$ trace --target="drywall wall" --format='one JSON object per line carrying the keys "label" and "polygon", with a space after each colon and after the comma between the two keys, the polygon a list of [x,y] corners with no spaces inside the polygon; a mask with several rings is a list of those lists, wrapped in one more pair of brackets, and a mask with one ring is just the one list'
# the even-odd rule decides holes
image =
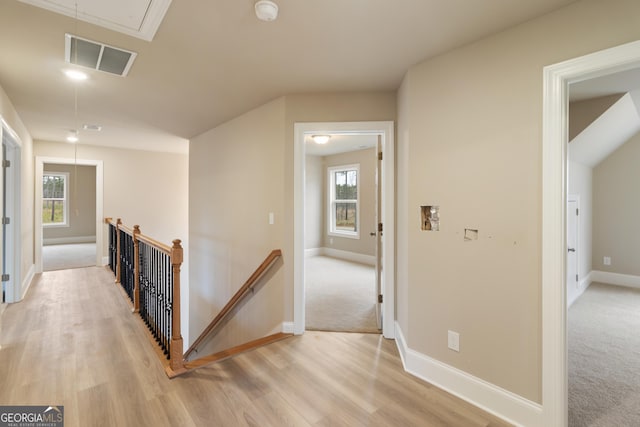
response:
{"label": "drywall wall", "polygon": [[[307,94],[287,96],[270,102],[198,136],[191,141],[189,174],[191,281],[193,288],[190,299],[193,305],[190,315],[193,340],[273,248],[283,249],[283,258],[270,279],[233,317],[216,338],[212,339],[199,354],[238,344],[283,328],[282,322],[293,322],[293,241],[294,225],[293,184],[294,122],[377,121],[395,119],[395,92],[375,93],[321,94]],[[274,212],[275,225],[268,225],[269,212]]]}
{"label": "drywall wall", "polygon": [[46,172],[68,173],[68,211],[67,226],[57,227],[43,227],[43,244],[80,243],[91,241],[95,242],[96,230],[96,166],[91,166],[56,164],[49,164],[45,163],[42,168]]}
{"label": "drywall wall", "polygon": [[[273,249],[283,249],[284,228],[294,225],[286,221],[284,214],[284,151],[285,101],[280,98],[247,113],[193,139],[190,148],[189,182],[191,265],[190,321],[194,339],[219,312]],[[284,318],[284,265],[292,263],[291,253],[285,251],[282,259],[246,302],[230,319],[221,332],[198,350],[198,354],[203,355],[241,344],[282,330]],[[274,224],[269,224],[269,213],[274,216]]]}
{"label": "drywall wall", "polygon": [[[323,231],[323,237],[324,247],[369,256],[375,256],[376,246],[376,238],[370,236],[370,232],[374,232],[376,228],[376,182],[377,148],[354,151],[324,157],[323,175],[325,180],[323,200],[323,208],[326,213]],[[328,201],[328,168],[336,166],[351,165],[359,164],[359,224],[359,235],[358,239],[338,236],[329,234]]]}
{"label": "drywall wall", "polygon": [[[406,281],[398,281],[399,311],[408,313],[399,324],[410,349],[535,402],[541,403],[541,262],[542,102],[543,66],[555,63],[640,38],[640,4],[633,1],[609,1],[596,0],[578,2],[552,13],[411,67],[406,76],[400,96],[402,130],[399,134],[400,162],[410,152],[406,166],[398,169],[398,182],[408,183],[407,202],[398,206],[398,217],[408,219],[408,232],[399,234],[398,248],[407,245],[408,259]],[[420,205],[435,204],[440,206],[440,232],[422,232],[418,226]],[[460,333],[460,353],[447,349],[447,330]],[[464,228],[479,229],[479,240],[464,241]]]}
{"label": "drywall wall", "polygon": [[[578,284],[587,285],[589,284],[582,282],[592,270],[593,236],[592,228],[593,222],[593,168],[573,162],[569,162],[568,195],[579,196],[579,225],[577,237],[578,239]],[[573,282],[569,282],[567,290],[568,305],[571,305],[584,289],[577,288]]]}
{"label": "drywall wall", "polygon": [[[140,225],[142,233],[166,244],[170,244],[172,240],[178,238],[186,241],[188,234],[188,156],[184,154],[154,152],[84,145],[78,144],[76,153],[73,144],[44,141],[34,141],[34,156],[73,159],[102,160],[104,171],[104,216],[122,219],[126,226]],[[103,226],[104,243],[103,252],[106,257],[106,249],[108,242],[107,227]]]}
{"label": "drywall wall", "polygon": [[323,227],[325,215],[323,192],[324,188],[323,157],[317,156],[307,155],[305,159],[305,250],[316,249],[322,248],[323,242]]}
{"label": "drywall wall", "polygon": [[[593,266],[594,270],[640,276],[640,265],[637,260],[640,252],[640,197],[637,190],[637,184],[640,180],[640,134],[637,134],[593,169]],[[603,260],[604,256],[611,257],[611,266],[604,265]]]}

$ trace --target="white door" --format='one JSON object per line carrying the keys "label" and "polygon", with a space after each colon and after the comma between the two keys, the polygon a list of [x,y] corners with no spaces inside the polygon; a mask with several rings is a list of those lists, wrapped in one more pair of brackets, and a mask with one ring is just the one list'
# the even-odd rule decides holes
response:
{"label": "white door", "polygon": [[568,299],[578,286],[578,264],[577,260],[578,252],[578,217],[579,211],[577,199],[569,199],[567,206],[567,287]]}
{"label": "white door", "polygon": [[381,224],[381,220],[382,216],[381,212],[382,170],[382,148],[380,140],[380,136],[378,136],[378,141],[376,153],[377,158],[376,165],[376,185],[375,198],[376,220],[375,222],[377,229],[370,234],[376,238],[376,249],[375,253],[376,261],[375,271],[376,299],[376,309],[377,327],[381,330],[383,325],[382,310],[383,303],[382,280],[383,259],[382,255],[382,244],[383,234]]}

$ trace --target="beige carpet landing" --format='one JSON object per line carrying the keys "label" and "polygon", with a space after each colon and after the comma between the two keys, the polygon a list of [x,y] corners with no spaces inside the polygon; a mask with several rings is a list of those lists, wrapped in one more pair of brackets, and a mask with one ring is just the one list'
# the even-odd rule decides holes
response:
{"label": "beige carpet landing", "polygon": [[377,326],[375,307],[375,272],[373,267],[365,265],[322,256],[306,258],[305,265],[306,314],[306,330],[379,333]]}
{"label": "beige carpet landing", "polygon": [[568,312],[569,384],[569,427],[635,427],[640,425],[640,290],[608,285],[593,283],[579,300],[575,302]]}

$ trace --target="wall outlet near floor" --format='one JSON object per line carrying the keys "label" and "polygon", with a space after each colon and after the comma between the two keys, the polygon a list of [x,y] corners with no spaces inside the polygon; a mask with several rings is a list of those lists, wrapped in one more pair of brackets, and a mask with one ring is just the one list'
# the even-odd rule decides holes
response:
{"label": "wall outlet near floor", "polygon": [[449,330],[448,333],[448,348],[457,352],[459,352],[459,333]]}
{"label": "wall outlet near floor", "polygon": [[609,257],[605,256],[603,259],[603,264],[609,266],[611,265],[611,257]]}

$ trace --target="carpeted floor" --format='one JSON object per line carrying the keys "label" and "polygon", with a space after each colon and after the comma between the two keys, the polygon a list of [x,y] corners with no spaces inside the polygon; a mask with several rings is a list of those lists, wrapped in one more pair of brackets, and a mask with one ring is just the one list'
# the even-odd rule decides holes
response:
{"label": "carpeted floor", "polygon": [[43,271],[48,271],[77,268],[87,267],[96,265],[96,243],[82,243],[80,244],[48,245],[42,247],[42,253]]}
{"label": "carpeted floor", "polygon": [[569,427],[619,427],[640,425],[640,290],[597,283],[593,283],[578,301],[573,304],[568,313],[568,339]]}
{"label": "carpeted floor", "polygon": [[318,256],[305,259],[306,320],[306,329],[311,330],[378,333],[375,309],[375,274],[374,267],[322,256]]}

